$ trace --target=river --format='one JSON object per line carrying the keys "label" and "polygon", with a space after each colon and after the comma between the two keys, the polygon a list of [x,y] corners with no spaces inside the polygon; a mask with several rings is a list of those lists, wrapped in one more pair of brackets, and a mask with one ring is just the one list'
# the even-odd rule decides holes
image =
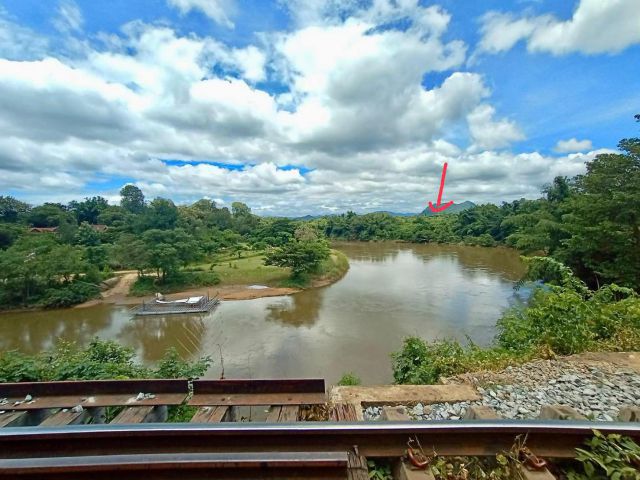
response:
{"label": "river", "polygon": [[324,377],[328,383],[337,381],[344,372],[353,371],[367,384],[391,383],[392,379],[390,353],[398,349],[406,336],[417,335],[427,339],[450,338],[464,340],[466,336],[481,344],[489,343],[495,333],[495,323],[503,310],[519,299],[512,287],[524,271],[517,252],[508,249],[442,245],[416,245],[389,243],[339,243],[334,246],[348,255],[351,270],[339,281],[326,287],[307,290],[294,295],[237,301],[224,301],[217,310],[206,315],[133,318],[125,307],[103,305],[82,309],[0,314],[0,350],[15,349],[30,353],[46,350],[59,338],[85,344],[95,337],[115,340],[136,350],[140,359],[146,363],[155,362],[169,346],[175,346],[185,359],[209,354],[215,362],[206,376],[219,378],[221,349],[227,378]]}

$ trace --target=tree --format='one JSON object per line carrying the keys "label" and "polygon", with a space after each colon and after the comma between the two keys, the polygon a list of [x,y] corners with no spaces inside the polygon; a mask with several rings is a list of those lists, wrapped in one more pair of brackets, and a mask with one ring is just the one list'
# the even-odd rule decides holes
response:
{"label": "tree", "polygon": [[121,205],[128,213],[139,214],[144,211],[145,203],[145,199],[143,193],[136,185],[128,184],[123,187],[120,191],[121,201]]}
{"label": "tree", "polygon": [[259,222],[258,218],[252,214],[250,209],[246,204],[239,202],[233,202],[232,207],[233,225],[235,230],[239,233],[244,235],[255,229]]}
{"label": "tree", "polygon": [[45,204],[35,207],[30,211],[27,217],[27,220],[29,224],[35,227],[58,227],[64,224],[75,224],[75,218],[68,212],[66,207],[63,205],[55,203],[45,203]]}
{"label": "tree", "polygon": [[29,205],[10,196],[0,196],[0,222],[12,223],[17,222],[21,215],[27,213],[30,209]]}
{"label": "tree", "polygon": [[156,270],[162,282],[165,282],[168,276],[175,274],[180,266],[186,266],[189,262],[197,259],[200,255],[200,250],[197,242],[192,237],[182,230],[178,229],[174,230],[167,230],[154,229],[146,231],[143,235],[143,240],[147,253],[147,266]]}
{"label": "tree", "polygon": [[83,222],[75,232],[75,244],[85,246],[96,246],[100,245],[101,241],[99,233],[92,228],[87,222]]}
{"label": "tree", "polygon": [[96,197],[86,198],[81,202],[74,201],[70,202],[68,206],[69,210],[75,214],[78,223],[87,222],[90,224],[97,224],[99,215],[108,208],[108,203],[106,199],[100,196],[94,196]]}
{"label": "tree", "polygon": [[577,274],[592,286],[596,286],[600,283],[614,283],[624,286],[640,289],[640,151],[635,151],[631,139],[620,143],[623,154],[601,154],[587,164],[587,174],[577,177],[576,184],[577,193],[569,201],[569,213],[563,217],[572,236],[565,241],[559,253],[559,259],[572,267]]}
{"label": "tree", "polygon": [[280,247],[276,248],[265,256],[265,265],[273,265],[291,268],[294,277],[298,277],[303,274],[313,272],[318,270],[323,261],[329,258],[330,254],[330,250],[326,241],[322,240],[309,241],[301,240],[293,240]]}
{"label": "tree", "polygon": [[171,229],[175,228],[178,217],[178,210],[174,203],[170,200],[158,197],[151,202],[145,214],[145,226],[149,229]]}

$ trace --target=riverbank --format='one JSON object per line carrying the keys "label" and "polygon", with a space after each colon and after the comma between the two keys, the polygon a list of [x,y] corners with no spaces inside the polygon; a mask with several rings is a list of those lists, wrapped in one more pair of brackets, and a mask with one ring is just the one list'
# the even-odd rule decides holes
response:
{"label": "riverbank", "polygon": [[[256,260],[262,261],[259,257],[249,257],[229,263],[231,267],[225,266],[231,271],[224,278],[219,285],[213,286],[195,287],[169,293],[170,298],[182,298],[208,292],[212,296],[217,296],[222,300],[245,300],[294,294],[309,288],[320,288],[334,283],[343,277],[349,269],[349,263],[346,255],[336,250],[332,250],[330,259],[322,266],[320,272],[310,278],[306,286],[293,287],[277,285],[284,283],[287,277],[283,277],[273,272],[277,270],[283,270],[289,275],[287,271],[278,267],[260,266]],[[126,305],[134,305],[152,299],[154,295],[139,296],[133,297],[128,294],[137,277],[137,273],[125,272],[114,287],[102,293],[101,298],[92,300],[78,305],[72,308],[84,308],[103,304]],[[243,279],[245,283],[227,283]]]}

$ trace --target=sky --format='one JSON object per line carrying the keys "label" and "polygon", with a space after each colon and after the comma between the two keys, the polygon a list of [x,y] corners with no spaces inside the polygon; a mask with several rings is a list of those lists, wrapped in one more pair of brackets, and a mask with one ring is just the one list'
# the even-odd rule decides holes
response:
{"label": "sky", "polygon": [[414,0],[91,0],[0,0],[0,192],[34,204],[100,195],[116,204],[120,188],[129,182],[140,187],[148,200],[160,196],[184,205],[206,197],[223,205],[242,200],[260,215],[297,215],[380,211],[419,212],[436,199],[443,163],[449,164],[443,201],[499,202],[538,197],[542,186],[558,175],[574,176],[585,171],[584,163],[599,153],[615,150],[618,140],[640,133],[633,117],[640,109],[640,0],[443,0],[437,3]]}

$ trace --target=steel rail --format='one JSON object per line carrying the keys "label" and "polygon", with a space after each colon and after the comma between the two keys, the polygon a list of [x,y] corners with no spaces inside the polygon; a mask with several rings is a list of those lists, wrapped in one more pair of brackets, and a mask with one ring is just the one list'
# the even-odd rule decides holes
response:
{"label": "steel rail", "polygon": [[526,443],[537,455],[554,458],[569,458],[575,456],[575,448],[592,436],[594,428],[604,433],[617,433],[640,440],[640,423],[573,421],[553,421],[474,420],[466,421],[330,423],[326,422],[302,422],[295,424],[187,424],[79,425],[60,427],[24,427],[0,429],[0,459],[66,456],[134,454],[273,452],[330,452],[351,450],[356,446],[360,454],[369,457],[395,457],[403,455],[409,438],[417,438],[427,453],[433,450],[441,455],[454,455],[491,456],[510,449],[518,436],[526,436]]}
{"label": "steel rail", "polygon": [[345,478],[348,459],[347,452],[329,452],[297,453],[269,452],[268,454],[252,453],[221,454],[209,453],[132,455],[108,455],[77,457],[56,457],[0,460],[0,478],[38,479],[61,478],[108,478],[112,480],[115,473],[120,478],[140,478],[140,474],[152,475],[153,479],[162,478],[197,478],[249,478],[316,478],[324,480],[330,478]]}

